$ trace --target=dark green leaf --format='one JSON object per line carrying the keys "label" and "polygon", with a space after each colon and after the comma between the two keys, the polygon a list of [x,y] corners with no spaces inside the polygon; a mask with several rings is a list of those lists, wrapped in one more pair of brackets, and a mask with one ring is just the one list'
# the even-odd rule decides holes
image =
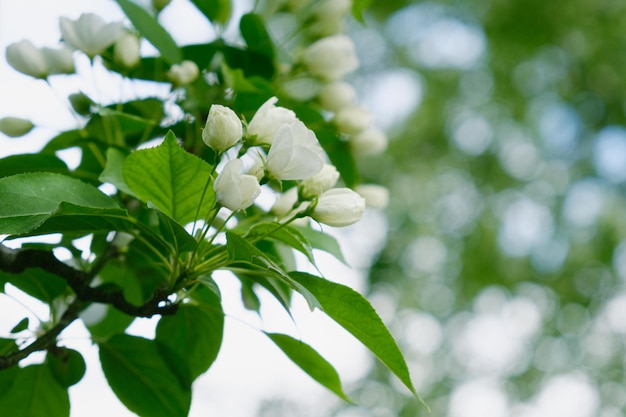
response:
{"label": "dark green leaf", "polygon": [[167,242],[171,244],[176,253],[181,253],[195,250],[198,245],[196,240],[179,224],[162,212],[157,212],[159,219],[159,229],[161,237]]}
{"label": "dark green leaf", "polygon": [[165,60],[171,64],[179,63],[182,59],[182,55],[180,50],[171,36],[158,22],[158,21],[139,5],[129,0],[116,0],[137,31],[149,41],[161,54]]}
{"label": "dark green leaf", "polygon": [[298,366],[316,381],[330,390],[345,401],[353,403],[344,393],[338,373],[331,364],[309,345],[301,341],[284,334],[272,333],[266,333],[269,338]]}
{"label": "dark green leaf", "polygon": [[[6,415],[13,417],[68,417],[70,413],[70,404],[67,390],[59,385],[52,375],[49,368],[44,365],[32,365],[9,372],[14,374],[14,379],[9,389],[5,391],[0,391],[0,410]],[[0,376],[0,386],[3,384]],[[8,371],[2,371],[1,374]]]}
{"label": "dark green leaf", "polygon": [[148,202],[181,224],[184,225],[198,218],[206,218],[209,211],[215,206],[215,194],[211,177],[212,171],[211,166],[201,159],[183,150],[178,144],[172,132],[169,132],[162,144],[154,148],[139,150],[129,155],[123,165],[123,178],[134,194],[144,201]]}
{"label": "dark green leaf", "polygon": [[275,52],[274,49],[274,44],[267,30],[262,17],[253,13],[249,13],[244,15],[243,15],[240,21],[240,32],[246,43],[249,50],[257,52],[272,60],[274,59]]}
{"label": "dark green leaf", "polygon": [[58,210],[62,202],[67,202],[84,209],[121,210],[115,201],[101,192],[96,188],[73,178],[53,173],[23,173],[0,179],[0,234],[22,234],[27,233],[38,227]]}
{"label": "dark green leaf", "polygon": [[182,386],[177,378],[159,352],[156,342],[139,337],[124,334],[114,336],[107,341],[99,344],[100,356],[103,371],[109,384],[116,395],[129,410],[142,416],[159,417],[183,417],[188,415],[191,399],[191,393],[190,386]]}
{"label": "dark green leaf", "polygon": [[53,348],[47,351],[46,362],[57,382],[63,387],[69,387],[80,381],[84,375],[86,370],[86,364],[81,354],[75,350],[63,347]]}
{"label": "dark green leaf", "polygon": [[222,343],[224,323],[224,316],[219,299],[207,288],[199,287],[213,298],[210,304],[183,304],[175,316],[162,317],[156,329],[156,340],[159,345],[159,349],[171,367],[172,371],[178,375],[184,385],[190,385],[201,374],[208,370],[217,357]]}
{"label": "dark green leaf", "polygon": [[[6,355],[6,354],[14,351],[17,350],[17,346],[14,339],[10,339],[0,338],[0,355]],[[0,392],[2,392],[6,389],[3,389],[2,384],[1,386],[2,382],[0,379]],[[2,375],[2,372],[0,372],[0,375]]]}
{"label": "dark green leaf", "polygon": [[339,139],[335,131],[330,129],[317,129],[315,132],[317,137],[330,159],[332,163],[340,173],[345,184],[349,187],[354,187],[359,181],[359,175],[353,155],[348,142]]}
{"label": "dark green leaf", "polygon": [[232,11],[232,7],[231,0],[191,0],[194,5],[212,22],[224,25],[228,22]]}
{"label": "dark green leaf", "polygon": [[37,268],[29,268],[19,274],[11,274],[0,272],[0,281],[11,283],[13,285],[31,296],[48,304],[51,304],[53,300],[64,293],[68,288],[66,281],[56,275]]}
{"label": "dark green leaf", "polygon": [[309,227],[294,226],[293,228],[298,231],[308,241],[309,245],[315,249],[321,250],[330,254],[340,261],[347,265],[347,262],[344,257],[339,244],[333,236],[313,229]]}
{"label": "dark green leaf", "polygon": [[26,172],[47,172],[68,173],[68,168],[62,160],[53,155],[47,154],[22,154],[18,155],[13,155],[0,159],[0,177],[5,177]]}
{"label": "dark green leaf", "polygon": [[16,325],[11,329],[10,333],[18,333],[22,331],[27,329],[29,324],[29,320],[28,317],[25,317]]}
{"label": "dark green leaf", "polygon": [[82,145],[89,139],[86,131],[82,129],[71,130],[65,131],[61,133],[53,138],[49,140],[40,153],[53,153],[57,151],[73,147]]}
{"label": "dark green leaf", "polygon": [[310,291],[317,299],[321,306],[321,310],[352,334],[376,355],[402,382],[412,393],[418,396],[411,380],[406,362],[401,352],[389,331],[368,301],[357,292],[348,287],[310,274],[299,272],[294,272],[290,274],[292,278]]}
{"label": "dark green leaf", "polygon": [[310,262],[314,264],[315,262],[312,251],[312,247],[299,230],[290,226],[286,226],[271,222],[272,223],[260,223],[254,226],[247,234],[247,238],[255,239],[269,239],[281,242],[288,246],[293,248],[306,255]]}

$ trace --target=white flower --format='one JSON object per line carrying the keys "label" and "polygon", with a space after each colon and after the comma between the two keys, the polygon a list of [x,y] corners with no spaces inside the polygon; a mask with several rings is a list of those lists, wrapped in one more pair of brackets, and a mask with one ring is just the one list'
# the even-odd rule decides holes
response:
{"label": "white flower", "polygon": [[339,227],[350,225],[360,220],[365,209],[365,200],[359,194],[348,188],[334,188],[323,193],[319,198],[317,204],[312,212],[311,217],[319,222],[330,226]]}
{"label": "white flower", "polygon": [[225,207],[233,211],[244,209],[252,205],[262,190],[256,177],[241,173],[243,164],[240,159],[234,159],[227,162],[218,176],[215,182],[214,187],[217,201]]}
{"label": "white flower", "polygon": [[358,68],[359,63],[352,40],[344,34],[338,34],[320,39],[312,44],[304,51],[303,62],[307,67],[310,73],[325,80],[331,81],[338,80]]}
{"label": "white flower", "polygon": [[363,131],[370,127],[372,120],[372,116],[370,112],[363,108],[357,105],[349,105],[338,110],[335,115],[334,122],[342,133],[355,134]]}
{"label": "white flower", "polygon": [[14,138],[22,136],[28,133],[34,127],[32,123],[28,120],[20,118],[14,117],[5,117],[0,120],[0,131],[7,136]]}
{"label": "white flower", "polygon": [[66,45],[65,45],[58,49],[56,49],[45,47],[41,49],[48,66],[48,74],[71,74],[75,72],[75,68],[72,49]]}
{"label": "white flower", "polygon": [[179,85],[185,85],[189,84],[195,80],[199,75],[199,69],[195,62],[188,60],[184,60],[179,64],[175,64],[171,66],[167,74],[169,78],[174,84]]}
{"label": "white flower", "polygon": [[308,178],[320,172],[323,166],[323,162],[321,158],[322,149],[314,133],[310,130],[300,121],[298,120],[290,124],[280,127],[270,148],[267,159],[265,164],[266,170],[272,178],[280,180],[299,180]]}
{"label": "white flower", "polygon": [[[298,191],[296,187],[293,187],[281,194],[280,194],[272,207],[271,211],[278,217],[284,217],[292,211],[294,207],[298,200]],[[301,204],[299,208],[303,208]]]}
{"label": "white flower", "polygon": [[351,84],[341,81],[337,81],[328,84],[321,88],[318,94],[318,99],[322,108],[335,112],[342,108],[353,104],[357,95],[355,89]]}
{"label": "white flower", "polygon": [[370,128],[351,136],[349,142],[350,147],[354,155],[361,156],[377,155],[386,150],[388,143],[387,135],[379,129],[375,128]]}
{"label": "white flower", "polygon": [[295,113],[289,109],[275,105],[278,100],[276,97],[271,97],[259,108],[248,125],[247,131],[247,135],[251,137],[255,137],[254,144],[272,144],[277,131],[282,126],[286,124],[291,124],[297,120]]}
{"label": "white flower", "polygon": [[315,197],[332,188],[336,185],[340,175],[335,166],[328,164],[324,164],[322,170],[317,174],[309,178],[303,180],[300,185],[300,192],[303,198],[307,199]]}
{"label": "white flower", "polygon": [[121,22],[105,23],[98,15],[91,13],[84,13],[76,21],[65,17],[60,17],[60,28],[63,40],[65,43],[74,48],[82,51],[90,57],[100,54],[110,46],[114,44],[119,37],[123,34],[123,26]]}
{"label": "white flower", "polygon": [[206,145],[219,152],[223,152],[235,145],[243,135],[243,129],[241,121],[233,110],[227,107],[217,104],[213,104],[209,111],[205,126],[202,132],[202,139]]}
{"label": "white flower", "polygon": [[132,68],[139,64],[140,60],[140,39],[134,34],[126,32],[117,40],[114,46],[114,57],[116,62],[127,68]]}
{"label": "white flower", "polygon": [[367,206],[380,209],[384,208],[388,205],[389,201],[389,190],[385,187],[379,185],[371,184],[363,184],[356,186],[355,191],[364,198]]}
{"label": "white flower", "polygon": [[48,74],[49,69],[44,54],[41,49],[37,48],[30,40],[23,40],[19,42],[10,44],[6,49],[5,53],[6,59],[9,65],[19,72],[36,78],[45,78]]}
{"label": "white flower", "polygon": [[349,13],[352,7],[352,0],[322,0],[316,7],[314,11],[315,17],[321,20],[331,18],[344,17],[348,13]]}

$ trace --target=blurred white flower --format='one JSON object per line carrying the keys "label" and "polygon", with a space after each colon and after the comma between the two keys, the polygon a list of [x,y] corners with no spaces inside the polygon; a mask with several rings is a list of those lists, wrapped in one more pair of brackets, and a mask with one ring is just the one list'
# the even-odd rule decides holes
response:
{"label": "blurred white flower", "polygon": [[29,132],[34,127],[32,123],[28,120],[16,117],[5,117],[0,120],[0,131],[7,136],[14,138],[23,136]]}
{"label": "blurred white flower", "polygon": [[305,51],[302,59],[311,74],[328,81],[333,81],[338,80],[357,69],[359,65],[359,63],[353,42],[347,35],[339,34],[320,39],[309,46]]}
{"label": "blurred white flower", "polygon": [[308,178],[320,172],[323,166],[323,162],[321,157],[322,149],[314,133],[310,130],[301,121],[297,120],[290,124],[281,126],[278,130],[269,151],[265,166],[266,170],[272,178],[280,180],[299,180]]}
{"label": "blurred white flower", "polygon": [[114,44],[123,33],[123,24],[120,22],[106,23],[97,15],[92,13],[84,13],[76,20],[72,20],[66,17],[60,17],[60,28],[63,40],[68,45],[83,52],[91,57],[100,54],[110,46]]}
{"label": "blurred white flower", "polygon": [[256,177],[252,175],[242,174],[242,170],[243,162],[239,159],[234,159],[227,162],[218,176],[215,182],[214,187],[217,201],[225,207],[233,211],[244,209],[252,205],[260,193],[261,188]]}
{"label": "blurred white flower", "polygon": [[355,191],[364,198],[367,206],[374,208],[382,209],[388,206],[389,200],[389,191],[386,187],[374,184],[362,184],[355,187]]}
{"label": "blurred white flower", "polygon": [[[294,207],[298,200],[298,191],[296,187],[293,187],[279,195],[271,210],[277,217],[284,217],[292,211],[296,207]],[[297,208],[302,208],[303,206],[301,205]],[[305,204],[309,204],[307,201]]]}
{"label": "blurred white flower", "polygon": [[321,88],[318,94],[318,99],[322,108],[335,112],[344,107],[351,105],[355,102],[357,96],[356,91],[352,85],[343,81],[337,81],[328,84]]}
{"label": "blurred white flower", "polygon": [[328,164],[324,164],[322,170],[317,174],[309,178],[303,180],[300,185],[300,192],[303,198],[307,199],[315,197],[332,188],[336,185],[340,175],[335,166]]}
{"label": "blurred white flower", "polygon": [[373,119],[371,113],[359,105],[348,105],[350,106],[343,107],[338,110],[335,115],[334,122],[342,133],[355,134],[363,131],[370,127]]}
{"label": "blurred white flower", "polygon": [[213,103],[209,111],[205,126],[202,132],[202,139],[206,145],[219,152],[223,152],[235,145],[243,135],[243,129],[241,121],[234,111],[227,107]]}
{"label": "blurred white flower", "polygon": [[37,48],[30,40],[23,40],[19,42],[10,44],[6,49],[5,54],[6,59],[9,65],[18,72],[37,78],[45,78],[48,74],[49,69],[44,54],[41,49]]}
{"label": "blurred white flower", "polygon": [[259,108],[248,125],[247,130],[247,136],[254,138],[254,144],[272,144],[275,136],[279,128],[284,125],[294,123],[297,119],[295,113],[289,109],[275,105],[278,100],[276,97],[271,97]]}
{"label": "blurred white flower", "polygon": [[167,74],[169,79],[176,85],[184,86],[189,84],[195,80],[199,75],[199,69],[195,62],[188,60],[184,60],[179,64],[175,64],[171,66]]}
{"label": "blurred white flower", "polygon": [[375,128],[369,128],[358,133],[350,137],[349,144],[354,155],[361,156],[376,155],[382,153],[387,148],[388,142],[387,136],[382,130]]}
{"label": "blurred white flower", "polygon": [[355,223],[360,220],[365,209],[365,202],[364,198],[354,191],[347,188],[334,188],[323,193],[319,198],[317,204],[312,212],[311,217],[319,222],[330,226],[339,227],[347,226]]}
{"label": "blurred white flower", "polygon": [[132,68],[139,64],[140,60],[140,41],[137,35],[127,32],[126,32],[117,40],[114,46],[114,58],[116,62],[127,68]]}
{"label": "blurred white flower", "polygon": [[75,72],[75,68],[73,55],[73,51],[68,45],[63,45],[62,47],[57,49],[45,47],[42,50],[48,69],[48,75],[57,74],[71,74]]}
{"label": "blurred white flower", "polygon": [[315,6],[314,13],[317,19],[325,19],[341,17],[345,17],[350,11],[352,7],[352,0],[322,0]]}

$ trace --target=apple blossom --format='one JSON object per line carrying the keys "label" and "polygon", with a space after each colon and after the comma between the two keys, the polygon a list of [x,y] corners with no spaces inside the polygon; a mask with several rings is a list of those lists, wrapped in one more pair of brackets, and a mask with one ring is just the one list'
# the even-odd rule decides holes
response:
{"label": "apple blossom", "polygon": [[261,188],[256,177],[252,175],[242,174],[242,170],[243,162],[239,159],[234,159],[227,162],[218,176],[215,182],[214,187],[217,201],[225,207],[233,211],[244,209],[252,205],[260,193]]}
{"label": "apple blossom", "polygon": [[123,33],[123,24],[120,22],[106,23],[98,15],[91,13],[84,13],[76,20],[72,20],[66,17],[60,17],[60,28],[63,40],[68,45],[85,53],[90,57],[100,54],[110,46],[114,44]]}
{"label": "apple blossom", "polygon": [[290,124],[281,126],[278,130],[269,151],[265,164],[266,170],[271,178],[281,180],[299,180],[308,178],[318,173],[322,170],[323,164],[321,157],[322,149],[314,133],[310,130],[301,121],[297,120]]}
{"label": "apple blossom", "polygon": [[171,66],[167,74],[169,78],[174,84],[179,85],[187,85],[194,81],[198,77],[200,72],[198,66],[192,61],[188,60],[184,60],[179,64],[175,64]]}
{"label": "apple blossom", "polygon": [[75,68],[73,55],[73,51],[69,46],[65,45],[57,49],[45,47],[42,50],[48,69],[48,75],[57,74],[71,74],[75,72]]}
{"label": "apple blossom", "polygon": [[313,43],[304,51],[303,62],[311,74],[322,79],[329,81],[333,81],[338,80],[357,69],[359,64],[354,45],[352,41],[348,36],[342,34],[338,34],[323,38]]}
{"label": "apple blossom", "polygon": [[353,190],[346,188],[333,188],[320,195],[316,204],[311,214],[311,217],[321,223],[331,226],[338,227],[347,226],[355,223],[360,220],[365,209],[365,199]]}
{"label": "apple blossom", "polygon": [[30,40],[23,40],[19,42],[10,44],[6,49],[5,54],[6,59],[9,65],[19,72],[36,78],[45,78],[48,74],[49,69],[44,54],[41,49],[37,48]]}
{"label": "apple blossom", "polygon": [[370,127],[372,120],[372,116],[370,112],[358,105],[349,105],[338,110],[335,115],[334,122],[342,133],[355,134],[363,131]]}
{"label": "apple blossom", "polygon": [[355,191],[364,198],[367,206],[380,209],[384,208],[388,205],[389,201],[389,190],[385,187],[379,185],[373,184],[362,184],[355,187]]}
{"label": "apple blossom", "polygon": [[303,180],[300,185],[300,193],[303,198],[307,199],[315,197],[332,188],[336,185],[340,175],[335,166],[328,164],[324,164],[322,170],[317,174],[309,178]]}
{"label": "apple blossom", "polygon": [[205,144],[217,152],[223,152],[235,145],[243,135],[243,129],[241,121],[234,111],[227,107],[217,104],[213,104],[210,108],[204,129],[202,131],[202,138]]}
{"label": "apple blossom", "polygon": [[127,32],[126,32],[117,40],[114,46],[114,57],[116,62],[127,68],[132,68],[139,64],[140,60],[140,41],[137,35]]}
{"label": "apple blossom", "polygon": [[247,136],[252,138],[254,144],[272,144],[277,131],[282,126],[286,124],[291,124],[297,120],[295,113],[289,109],[275,105],[278,100],[276,97],[271,97],[258,109],[247,127]]}
{"label": "apple blossom", "polygon": [[318,99],[322,108],[335,112],[344,107],[351,105],[355,102],[357,96],[356,91],[352,85],[343,81],[337,81],[327,84],[321,88],[318,94]]}
{"label": "apple blossom", "polygon": [[384,132],[377,128],[369,128],[358,133],[350,137],[349,144],[353,154],[360,156],[366,156],[380,154],[387,148],[388,140]]}
{"label": "apple blossom", "polygon": [[293,187],[278,196],[271,210],[277,217],[283,217],[285,216],[294,209],[294,207],[298,201],[298,191],[296,187]]}

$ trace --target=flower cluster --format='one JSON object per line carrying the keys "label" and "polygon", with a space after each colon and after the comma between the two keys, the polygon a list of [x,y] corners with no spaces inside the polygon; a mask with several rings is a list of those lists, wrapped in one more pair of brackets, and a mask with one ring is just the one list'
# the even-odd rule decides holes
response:
{"label": "flower cluster", "polygon": [[[216,104],[211,106],[202,135],[203,141],[220,156],[235,146],[246,147],[247,151],[244,155],[255,151],[261,161],[261,168],[243,172],[244,161],[240,158],[230,159],[222,168],[214,184],[217,201],[223,206],[233,211],[249,208],[261,193],[261,182],[290,180],[299,181],[298,188],[290,188],[288,209],[273,212],[281,218],[290,215],[290,221],[300,217],[309,216],[322,223],[333,226],[344,226],[352,224],[360,219],[365,208],[365,199],[348,188],[334,188],[339,178],[339,173],[335,167],[324,162],[324,153],[314,133],[287,108],[276,106],[277,98],[273,96],[259,108],[247,126],[245,134],[241,120],[231,108]],[[281,204],[285,204],[284,197]]]}

